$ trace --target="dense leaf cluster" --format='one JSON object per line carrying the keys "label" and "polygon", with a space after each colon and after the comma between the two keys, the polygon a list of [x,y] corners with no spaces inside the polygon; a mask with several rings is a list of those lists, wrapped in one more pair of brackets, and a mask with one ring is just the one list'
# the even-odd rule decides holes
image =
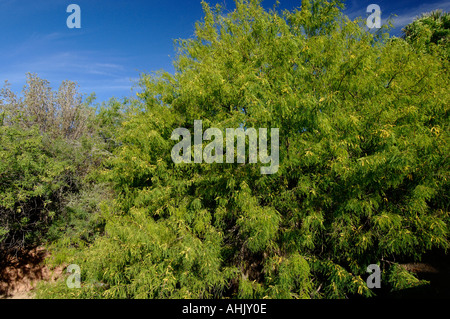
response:
{"label": "dense leaf cluster", "polygon": [[428,52],[439,52],[445,59],[450,59],[450,13],[446,12],[442,12],[442,10],[436,10],[429,13],[425,13],[406,26],[403,30],[403,38],[413,45]]}

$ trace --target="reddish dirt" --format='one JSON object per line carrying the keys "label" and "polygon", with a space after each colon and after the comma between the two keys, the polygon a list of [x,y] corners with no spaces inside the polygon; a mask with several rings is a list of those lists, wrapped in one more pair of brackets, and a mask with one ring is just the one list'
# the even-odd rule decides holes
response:
{"label": "reddish dirt", "polygon": [[432,265],[424,263],[419,263],[415,262],[417,263],[412,263],[400,264],[401,267],[408,271],[419,274],[427,273],[438,274],[439,270],[432,266]]}
{"label": "reddish dirt", "polygon": [[55,281],[62,275],[62,266],[52,270],[44,264],[44,260],[50,255],[43,247],[37,247],[30,250],[22,250],[2,258],[0,261],[0,299],[31,299],[33,296],[33,291],[37,282],[42,280],[49,281]]}

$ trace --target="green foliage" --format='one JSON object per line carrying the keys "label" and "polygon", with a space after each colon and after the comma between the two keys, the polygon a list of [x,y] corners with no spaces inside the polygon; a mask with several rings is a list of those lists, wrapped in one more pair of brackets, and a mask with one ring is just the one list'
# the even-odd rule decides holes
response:
{"label": "green foliage", "polygon": [[394,291],[405,289],[412,288],[424,285],[429,284],[429,282],[424,280],[420,280],[416,278],[413,274],[409,272],[405,269],[398,265],[394,265],[390,270],[388,274],[388,280],[392,285]]}
{"label": "green foliage", "polygon": [[26,240],[33,242],[39,234],[42,227],[53,215],[56,208],[54,204],[58,191],[68,185],[64,177],[70,174],[71,167],[69,161],[57,161],[44,145],[43,138],[36,129],[24,131],[16,127],[0,126],[0,137],[0,218],[4,237],[2,243],[11,246],[21,245]]}
{"label": "green foliage", "polygon": [[418,48],[429,53],[436,52],[448,60],[450,59],[450,14],[441,10],[436,10],[429,13],[425,13],[403,28],[403,37],[404,39]]}
{"label": "green foliage", "polygon": [[122,122],[125,120],[127,108],[132,108],[133,101],[129,101],[128,99],[125,99],[121,102],[114,98],[111,98],[107,103],[103,102],[97,109],[97,113],[94,120],[96,124],[97,130],[99,136],[106,145],[106,150],[110,152],[119,145],[118,144],[116,133],[120,127]]}
{"label": "green foliage", "polygon": [[70,193],[65,196],[64,201],[64,206],[58,216],[51,224],[46,233],[46,241],[52,245],[54,249],[66,247],[81,247],[94,241],[97,236],[103,233],[104,229],[104,220],[101,215],[101,207],[107,199],[111,197],[109,185],[102,183],[97,183],[93,185],[86,184],[78,193]]}
{"label": "green foliage", "polygon": [[[87,198],[95,193],[77,195],[80,190],[86,192],[89,175],[94,167],[98,166],[106,155],[105,144],[97,137],[96,124],[93,120],[93,109],[89,107],[92,97],[83,102],[77,91],[75,83],[68,81],[63,82],[57,92],[52,91],[48,82],[32,74],[27,74],[27,83],[20,98],[11,90],[7,82],[0,94],[0,248],[0,253],[21,247],[41,244],[50,238],[54,239],[64,233],[68,236],[64,228],[69,226],[72,219],[87,217],[82,215],[93,211],[73,204],[74,198]],[[61,231],[58,236],[55,231],[58,227]],[[108,187],[103,191],[108,193]]]}
{"label": "green foliage", "polygon": [[[141,76],[141,105],[129,109],[116,138],[119,144],[100,175],[113,184],[116,195],[114,204],[104,208],[105,235],[86,248],[72,251],[66,262],[80,264],[83,282],[100,282],[102,286],[85,285],[78,291],[59,286],[53,290],[47,288],[45,296],[53,292],[63,297],[92,298],[345,298],[353,295],[374,296],[363,280],[368,264],[383,263],[383,273],[392,289],[414,286],[418,282],[389,262],[395,259],[417,259],[433,248],[449,249],[448,172],[449,137],[448,118],[450,102],[448,60],[421,51],[404,39],[388,39],[386,33],[374,35],[341,14],[339,1],[303,1],[302,9],[282,12],[265,11],[257,0],[239,1],[234,11],[225,15],[218,6],[214,11],[203,1],[205,19],[196,25],[195,38],[180,41],[175,74],[159,73]],[[276,175],[260,175],[260,164],[173,164],[170,153],[174,143],[170,138],[172,131],[180,126],[191,129],[196,119],[202,119],[204,128],[280,128],[280,168]]]}

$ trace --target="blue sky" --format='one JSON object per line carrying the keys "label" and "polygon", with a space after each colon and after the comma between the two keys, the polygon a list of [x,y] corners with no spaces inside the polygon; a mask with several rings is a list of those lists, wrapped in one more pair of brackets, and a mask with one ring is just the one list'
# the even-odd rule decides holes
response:
{"label": "blue sky", "polygon": [[[175,53],[173,40],[179,38],[187,38],[192,36],[195,22],[203,18],[200,0],[175,0],[171,1],[135,0],[130,1],[116,0],[0,0],[0,82],[9,81],[15,92],[20,92],[25,82],[26,72],[36,73],[42,78],[49,80],[55,91],[63,80],[70,80],[78,82],[81,92],[87,94],[96,92],[98,102],[104,101],[114,96],[118,98],[135,94],[130,90],[141,72],[149,72],[163,69],[170,72],[174,72],[172,64]],[[439,8],[450,12],[450,1],[437,0],[431,1],[399,0],[347,0],[346,5],[346,12],[350,18],[367,17],[366,8],[371,3],[378,4],[382,10],[382,22],[392,14],[396,14],[394,34],[398,35],[401,28],[422,12]],[[69,29],[66,24],[67,17],[71,14],[66,12],[67,5],[74,3],[81,7],[81,29]],[[300,0],[280,0],[280,9],[292,9],[301,6]],[[218,3],[225,4],[228,9],[234,9],[234,0],[208,0],[211,5]],[[263,7],[273,8],[275,0],[262,0]]]}

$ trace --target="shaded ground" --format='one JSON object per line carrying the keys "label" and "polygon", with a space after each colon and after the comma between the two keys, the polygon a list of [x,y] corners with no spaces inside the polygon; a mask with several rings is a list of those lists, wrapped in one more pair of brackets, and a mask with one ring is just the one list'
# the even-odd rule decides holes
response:
{"label": "shaded ground", "polygon": [[33,296],[33,290],[37,282],[42,280],[51,281],[56,281],[60,276],[62,272],[62,268],[58,268],[51,270],[43,263],[45,258],[50,254],[42,247],[37,247],[30,250],[22,250],[10,255],[2,255],[0,262],[0,299],[31,299]]}

